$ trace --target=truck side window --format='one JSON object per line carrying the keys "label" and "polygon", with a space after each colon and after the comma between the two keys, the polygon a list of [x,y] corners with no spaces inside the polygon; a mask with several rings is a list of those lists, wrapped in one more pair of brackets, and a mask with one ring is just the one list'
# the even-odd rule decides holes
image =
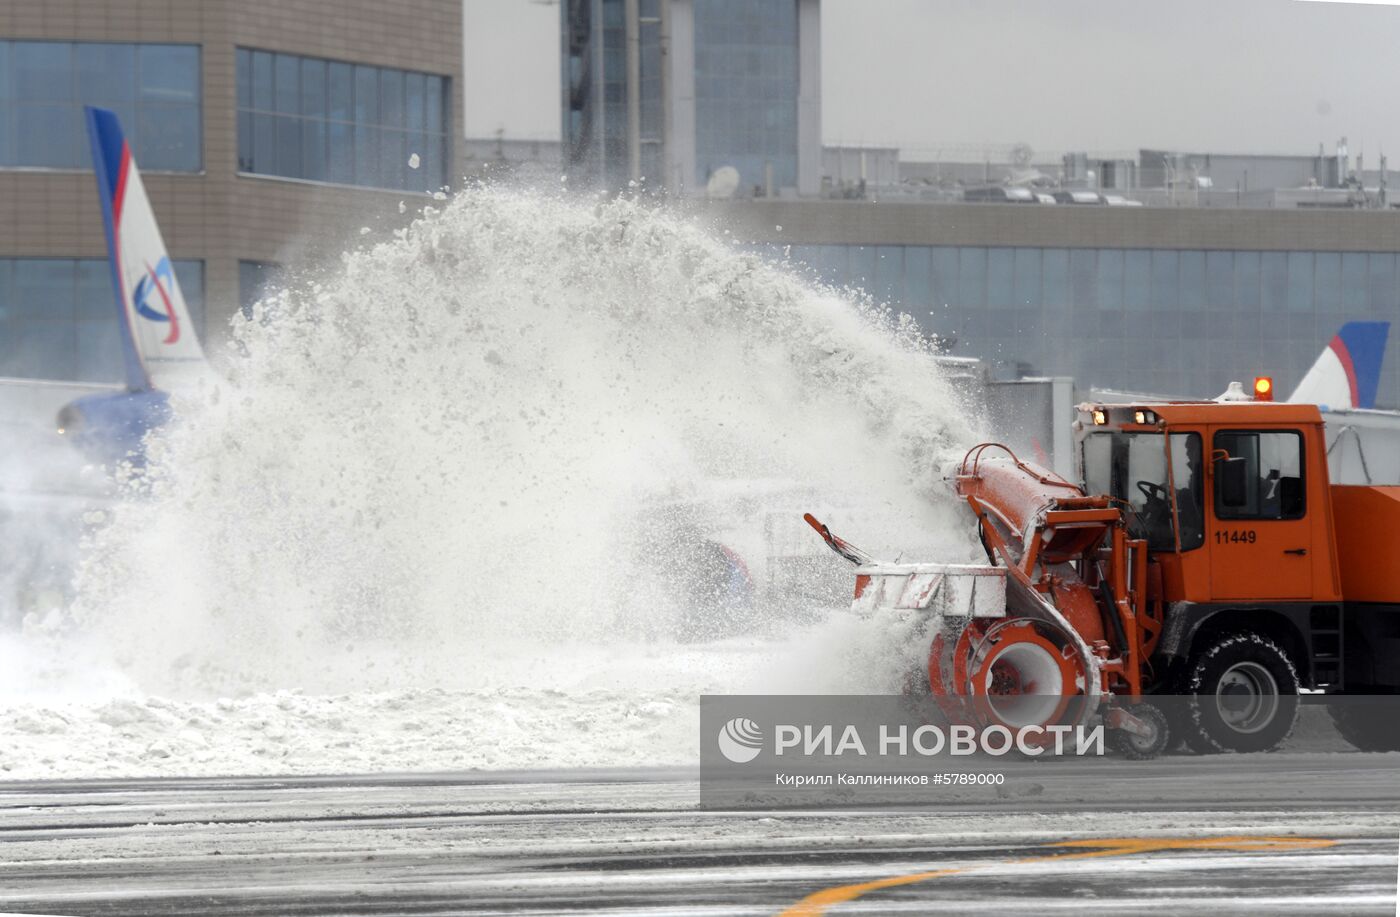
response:
{"label": "truck side window", "polygon": [[1201,470],[1201,437],[1195,433],[1173,433],[1169,436],[1172,467],[1172,474],[1175,491],[1175,505],[1179,539],[1183,551],[1200,547],[1204,542],[1204,476]]}
{"label": "truck side window", "polygon": [[1219,487],[1215,488],[1215,514],[1220,519],[1290,519],[1304,516],[1305,498],[1303,471],[1302,438],[1298,432],[1270,432],[1232,431],[1217,433],[1214,438],[1214,450],[1224,450],[1232,458],[1244,459],[1246,463],[1246,503],[1242,506],[1228,507],[1224,505]]}

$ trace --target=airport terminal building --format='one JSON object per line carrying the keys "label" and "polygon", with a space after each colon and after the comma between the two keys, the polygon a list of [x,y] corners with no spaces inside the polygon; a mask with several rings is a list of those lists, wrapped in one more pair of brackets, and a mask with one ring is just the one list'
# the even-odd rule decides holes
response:
{"label": "airport terminal building", "polygon": [[312,264],[349,246],[361,227],[397,223],[399,202],[454,183],[459,146],[462,4],[456,0],[399,0],[392,6],[368,0],[56,0],[0,0],[0,376],[108,382],[121,381],[121,355],[101,218],[83,119],[84,104],[117,111],[140,168],[201,338],[217,339],[231,316],[256,298],[263,283],[281,264]]}
{"label": "airport terminal building", "polygon": [[[947,339],[950,354],[982,358],[1001,375],[1069,375],[1081,385],[1199,397],[1218,396],[1231,380],[1247,381],[1255,374],[1273,375],[1281,395],[1289,393],[1343,323],[1353,320],[1400,320],[1400,214],[1395,210],[1224,209],[1177,207],[1096,207],[990,204],[756,200],[710,203],[710,214],[760,251],[789,260],[827,283],[857,287],[916,316],[924,328]],[[1384,363],[1378,405],[1400,407],[1400,359],[1392,353]]]}

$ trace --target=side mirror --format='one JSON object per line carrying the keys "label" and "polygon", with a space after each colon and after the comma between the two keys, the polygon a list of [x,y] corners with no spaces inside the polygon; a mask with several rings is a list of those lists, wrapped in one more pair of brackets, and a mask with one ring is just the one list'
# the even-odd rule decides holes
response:
{"label": "side mirror", "polygon": [[1222,506],[1230,508],[1238,508],[1246,506],[1248,502],[1247,487],[1247,460],[1242,457],[1225,457],[1216,459],[1216,482]]}

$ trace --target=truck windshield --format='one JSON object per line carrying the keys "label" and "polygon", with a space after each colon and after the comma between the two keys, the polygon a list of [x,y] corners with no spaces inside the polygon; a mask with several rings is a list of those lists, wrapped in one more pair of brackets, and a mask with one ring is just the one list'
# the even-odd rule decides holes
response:
{"label": "truck windshield", "polygon": [[1127,502],[1133,510],[1130,526],[1133,535],[1146,540],[1151,551],[1172,551],[1176,549],[1176,534],[1173,527],[1173,495],[1175,499],[1176,518],[1180,525],[1181,549],[1186,550],[1201,546],[1204,535],[1200,436],[1194,433],[1170,434],[1172,476],[1167,473],[1167,452],[1162,433],[1103,432],[1086,437],[1083,444],[1083,462],[1086,491],[1091,494],[1108,494]]}

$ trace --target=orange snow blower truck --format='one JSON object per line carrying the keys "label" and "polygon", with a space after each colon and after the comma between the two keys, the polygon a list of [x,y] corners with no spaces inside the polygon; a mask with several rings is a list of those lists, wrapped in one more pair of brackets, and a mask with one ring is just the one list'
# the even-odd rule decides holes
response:
{"label": "orange snow blower truck", "polygon": [[[855,609],[901,608],[930,617],[928,687],[948,717],[1014,726],[1083,723],[1101,714],[1115,745],[1132,757],[1154,756],[1179,739],[1197,751],[1271,750],[1288,736],[1296,719],[1299,689],[1380,695],[1400,692],[1400,487],[1331,485],[1321,415],[1317,407],[1244,398],[1236,401],[1079,405],[1075,427],[1082,481],[1074,484],[993,444],[978,445],[958,464],[950,483],[970,509],[989,565],[878,563],[807,518],[833,549],[857,564]],[[1398,728],[1334,710],[1339,732],[1365,750],[1400,750]],[[1153,697],[1184,694],[1184,713],[1165,714]]]}

